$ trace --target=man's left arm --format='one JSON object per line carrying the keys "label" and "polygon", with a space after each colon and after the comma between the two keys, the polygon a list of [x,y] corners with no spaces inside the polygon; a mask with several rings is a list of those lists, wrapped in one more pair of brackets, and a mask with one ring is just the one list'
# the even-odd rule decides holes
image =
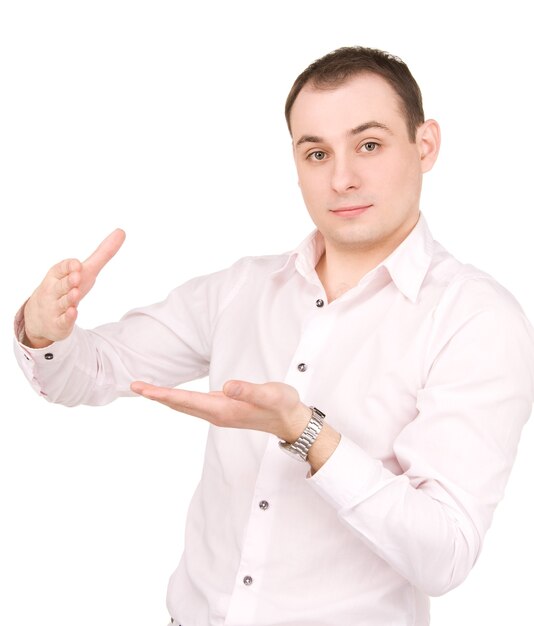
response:
{"label": "man's left arm", "polygon": [[[338,434],[326,421],[308,456],[311,472],[307,481],[336,511],[341,521],[394,569],[429,595],[439,595],[460,584],[468,574],[477,558],[495,507],[501,498],[513,463],[522,426],[530,414],[534,392],[534,339],[531,327],[518,308],[506,303],[479,307],[473,312],[462,311],[461,301],[442,311],[444,332],[437,319],[433,355],[424,387],[417,394],[418,417],[401,430],[392,447],[403,472],[395,474],[348,437]],[[302,404],[295,389],[282,383],[253,384],[242,381],[228,381],[222,391],[208,394],[155,387],[139,382],[133,383],[132,390],[148,398],[162,402],[176,410],[203,418],[218,426],[263,430],[291,443],[299,437],[310,418],[310,409]]]}
{"label": "man's left arm", "polygon": [[416,586],[430,595],[440,595],[460,584],[469,573],[477,559],[495,508],[502,498],[515,457],[522,428],[531,413],[534,394],[534,331],[514,299],[501,296],[484,280],[466,283],[452,292],[446,304],[434,312],[435,326],[426,368],[426,379],[416,395],[417,417],[404,427],[393,442],[393,453],[403,472],[397,475],[385,468],[381,461],[371,458],[357,443],[343,436],[331,458],[307,481],[337,512],[340,519],[354,530],[371,549]]}

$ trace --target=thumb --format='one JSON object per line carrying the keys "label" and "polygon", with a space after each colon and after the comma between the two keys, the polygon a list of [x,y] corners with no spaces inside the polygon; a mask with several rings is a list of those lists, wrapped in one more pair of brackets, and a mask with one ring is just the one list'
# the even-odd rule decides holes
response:
{"label": "thumb", "polygon": [[239,380],[228,380],[223,387],[223,392],[226,396],[243,402],[247,402],[262,408],[269,408],[273,406],[278,405],[282,402],[287,394],[286,388],[291,389],[285,385],[280,383],[272,383],[256,384]]}
{"label": "thumb", "polygon": [[[244,387],[247,387],[250,383],[248,385],[244,381],[230,380],[225,383],[223,387],[223,393],[228,397],[235,399],[246,400],[242,396]],[[249,393],[247,394],[247,390],[245,390],[245,396],[250,394],[250,390],[248,390]]]}
{"label": "thumb", "polygon": [[84,266],[91,268],[97,275],[101,270],[118,251],[124,242],[126,235],[125,231],[121,229],[116,229],[102,241],[96,249],[84,262]]}

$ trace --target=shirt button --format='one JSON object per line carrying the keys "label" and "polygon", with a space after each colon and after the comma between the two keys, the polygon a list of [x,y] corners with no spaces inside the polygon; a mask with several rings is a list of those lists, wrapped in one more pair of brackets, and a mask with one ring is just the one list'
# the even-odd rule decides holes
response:
{"label": "shirt button", "polygon": [[316,302],[316,306],[320,308],[324,306],[324,301],[321,299],[317,299]]}
{"label": "shirt button", "polygon": [[266,510],[269,508],[269,504],[267,501],[263,500],[259,502],[259,508],[265,511]]}
{"label": "shirt button", "polygon": [[299,365],[298,363],[297,369],[301,372],[305,372],[307,369],[307,365],[304,363],[300,363]]}
{"label": "shirt button", "polygon": [[44,356],[44,357],[46,360],[50,360],[54,358],[53,354],[51,353],[46,353]]}
{"label": "shirt button", "polygon": [[253,581],[252,577],[247,575],[243,579],[243,583],[248,586],[250,586],[251,585]]}

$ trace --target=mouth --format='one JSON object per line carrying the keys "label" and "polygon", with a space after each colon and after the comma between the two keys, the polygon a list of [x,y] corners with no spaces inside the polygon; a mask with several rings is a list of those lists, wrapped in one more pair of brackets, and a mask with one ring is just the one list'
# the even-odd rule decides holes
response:
{"label": "mouth", "polygon": [[373,205],[360,205],[356,206],[348,206],[329,210],[337,216],[342,217],[351,217],[359,215],[368,209]]}

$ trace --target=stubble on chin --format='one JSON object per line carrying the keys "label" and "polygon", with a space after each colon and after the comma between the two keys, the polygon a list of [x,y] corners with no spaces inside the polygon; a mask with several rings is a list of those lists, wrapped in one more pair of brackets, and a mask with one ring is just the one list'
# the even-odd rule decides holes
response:
{"label": "stubble on chin", "polygon": [[322,233],[326,241],[333,247],[345,251],[363,251],[371,249],[380,245],[380,242],[383,237],[382,228],[375,226],[360,224],[354,224],[352,225],[344,225],[338,229],[333,229],[327,233]]}

